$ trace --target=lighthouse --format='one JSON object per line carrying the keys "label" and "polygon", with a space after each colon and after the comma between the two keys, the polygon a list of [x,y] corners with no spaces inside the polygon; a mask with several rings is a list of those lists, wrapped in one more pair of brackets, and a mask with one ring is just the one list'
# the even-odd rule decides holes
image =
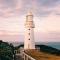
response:
{"label": "lighthouse", "polygon": [[25,34],[24,45],[24,49],[35,49],[35,45],[34,34],[34,30],[35,26],[33,20],[33,15],[31,11],[30,10],[26,16],[25,27]]}

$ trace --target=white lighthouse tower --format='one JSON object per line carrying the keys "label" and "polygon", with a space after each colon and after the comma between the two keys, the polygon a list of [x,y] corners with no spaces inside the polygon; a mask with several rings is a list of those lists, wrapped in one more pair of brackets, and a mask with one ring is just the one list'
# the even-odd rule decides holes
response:
{"label": "white lighthouse tower", "polygon": [[29,12],[28,13],[26,17],[25,28],[25,36],[24,45],[24,49],[35,49],[35,45],[34,36],[34,30],[35,26],[33,20],[33,15],[31,11]]}

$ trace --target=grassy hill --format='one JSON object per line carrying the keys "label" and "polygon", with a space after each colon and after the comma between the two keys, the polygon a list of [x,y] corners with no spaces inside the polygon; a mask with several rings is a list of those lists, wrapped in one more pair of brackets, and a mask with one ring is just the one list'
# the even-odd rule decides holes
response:
{"label": "grassy hill", "polygon": [[60,54],[60,50],[57,49],[49,46],[43,45],[38,46],[40,47],[40,51],[45,52],[50,54],[57,55],[59,56]]}
{"label": "grassy hill", "polygon": [[46,53],[40,51],[34,50],[25,50],[25,53],[29,55],[37,60],[60,60],[60,56],[58,56]]}

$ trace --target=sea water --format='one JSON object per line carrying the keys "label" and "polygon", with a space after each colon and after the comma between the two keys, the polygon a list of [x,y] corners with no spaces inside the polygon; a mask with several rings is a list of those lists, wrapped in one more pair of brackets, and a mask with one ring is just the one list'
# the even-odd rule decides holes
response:
{"label": "sea water", "polygon": [[[42,45],[40,44],[50,46],[57,49],[60,49],[60,42],[46,42],[48,43],[44,42],[39,42],[41,43],[36,42],[37,45]],[[22,42],[23,43],[19,42],[13,43],[14,46],[18,46],[24,43]]]}

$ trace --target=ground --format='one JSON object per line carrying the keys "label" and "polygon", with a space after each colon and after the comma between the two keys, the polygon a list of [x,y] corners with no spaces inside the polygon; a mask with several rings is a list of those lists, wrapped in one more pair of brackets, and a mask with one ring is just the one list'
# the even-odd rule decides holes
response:
{"label": "ground", "polygon": [[23,58],[21,56],[17,55],[16,56],[16,60],[23,60]]}

